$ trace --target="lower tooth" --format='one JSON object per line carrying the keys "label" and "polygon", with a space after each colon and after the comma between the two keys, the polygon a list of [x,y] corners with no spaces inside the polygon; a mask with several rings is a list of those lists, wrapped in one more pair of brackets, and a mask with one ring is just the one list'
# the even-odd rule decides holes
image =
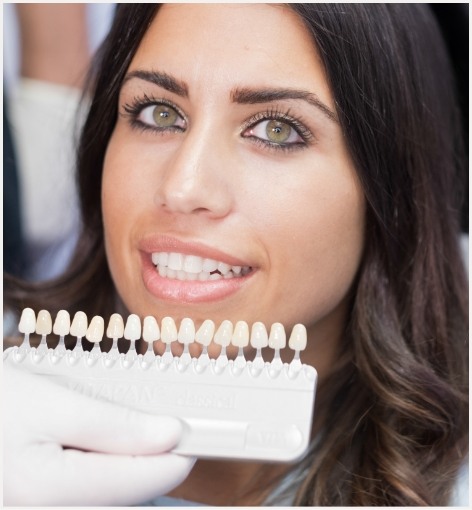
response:
{"label": "lower tooth", "polygon": [[209,280],[217,280],[222,279],[222,275],[218,273],[214,273],[209,275]]}
{"label": "lower tooth", "polygon": [[234,277],[234,275],[232,271],[230,271],[224,275],[224,279],[230,279]]}

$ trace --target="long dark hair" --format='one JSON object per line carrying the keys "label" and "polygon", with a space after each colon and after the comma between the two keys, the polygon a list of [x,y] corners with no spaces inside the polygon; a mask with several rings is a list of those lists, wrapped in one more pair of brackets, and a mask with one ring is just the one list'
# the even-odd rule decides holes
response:
{"label": "long dark hair", "polygon": [[[468,405],[467,283],[458,243],[461,190],[458,176],[462,171],[464,147],[451,70],[441,35],[428,6],[419,4],[313,4],[288,4],[304,21],[320,54],[335,100],[337,113],[367,201],[365,252],[344,341],[344,354],[330,376],[319,389],[318,427],[324,432],[297,469],[304,474],[294,503],[300,505],[447,505],[458,468],[467,455]],[[83,130],[78,155],[78,179],[83,221],[83,228],[75,256],[67,273],[56,281],[33,289],[6,284],[6,296],[18,306],[48,307],[52,312],[64,307],[107,316],[121,307],[109,272],[104,249],[100,198],[102,169],[106,148],[116,120],[119,89],[127,68],[157,10],[155,4],[121,4],[113,26],[96,60],[91,108]]]}

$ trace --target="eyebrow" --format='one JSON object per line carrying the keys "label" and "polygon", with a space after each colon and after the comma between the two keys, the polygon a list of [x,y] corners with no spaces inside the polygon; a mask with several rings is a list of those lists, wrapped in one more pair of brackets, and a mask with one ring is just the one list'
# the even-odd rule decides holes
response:
{"label": "eyebrow", "polygon": [[310,92],[302,90],[287,88],[269,88],[261,89],[239,88],[232,91],[231,96],[232,101],[241,104],[257,104],[289,99],[299,100],[303,100],[316,107],[326,116],[334,122],[338,122],[337,114],[324,103],[314,94]]}
{"label": "eyebrow", "polygon": [[141,79],[152,83],[168,91],[176,94],[182,97],[188,97],[188,88],[185,83],[177,80],[166,73],[155,71],[135,70],[126,75],[123,81],[123,86],[128,81],[134,78]]}
{"label": "eyebrow", "polygon": [[[303,100],[320,110],[324,115],[332,121],[337,123],[338,119],[336,113],[324,103],[313,93],[303,90],[287,88],[264,88],[260,89],[242,88],[235,88],[230,95],[232,102],[239,104],[258,104],[272,102],[282,100]],[[188,87],[186,83],[178,80],[166,73],[158,71],[135,70],[127,74],[124,79],[123,85],[128,81],[134,78],[142,79],[158,86],[170,92],[186,98],[189,96]]]}

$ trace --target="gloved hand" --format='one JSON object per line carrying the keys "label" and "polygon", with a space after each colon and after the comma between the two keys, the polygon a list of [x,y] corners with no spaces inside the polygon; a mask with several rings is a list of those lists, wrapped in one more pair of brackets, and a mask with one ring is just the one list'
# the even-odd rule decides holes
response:
{"label": "gloved hand", "polygon": [[4,504],[26,506],[109,505],[124,506],[142,503],[167,492],[185,480],[195,460],[166,452],[179,442],[183,428],[177,418],[150,415],[84,396],[59,385],[46,378],[4,365],[3,377],[4,483]]}

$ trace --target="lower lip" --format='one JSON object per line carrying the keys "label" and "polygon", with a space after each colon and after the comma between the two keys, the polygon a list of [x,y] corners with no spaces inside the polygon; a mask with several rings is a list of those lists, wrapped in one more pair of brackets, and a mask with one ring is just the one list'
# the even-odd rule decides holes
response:
{"label": "lower lip", "polygon": [[145,287],[153,296],[163,300],[181,303],[203,303],[221,300],[230,296],[238,291],[254,274],[254,270],[245,276],[226,279],[203,281],[183,281],[175,279],[164,278],[160,276],[156,268],[152,263],[150,254],[146,253],[141,253],[142,265],[142,276]]}

